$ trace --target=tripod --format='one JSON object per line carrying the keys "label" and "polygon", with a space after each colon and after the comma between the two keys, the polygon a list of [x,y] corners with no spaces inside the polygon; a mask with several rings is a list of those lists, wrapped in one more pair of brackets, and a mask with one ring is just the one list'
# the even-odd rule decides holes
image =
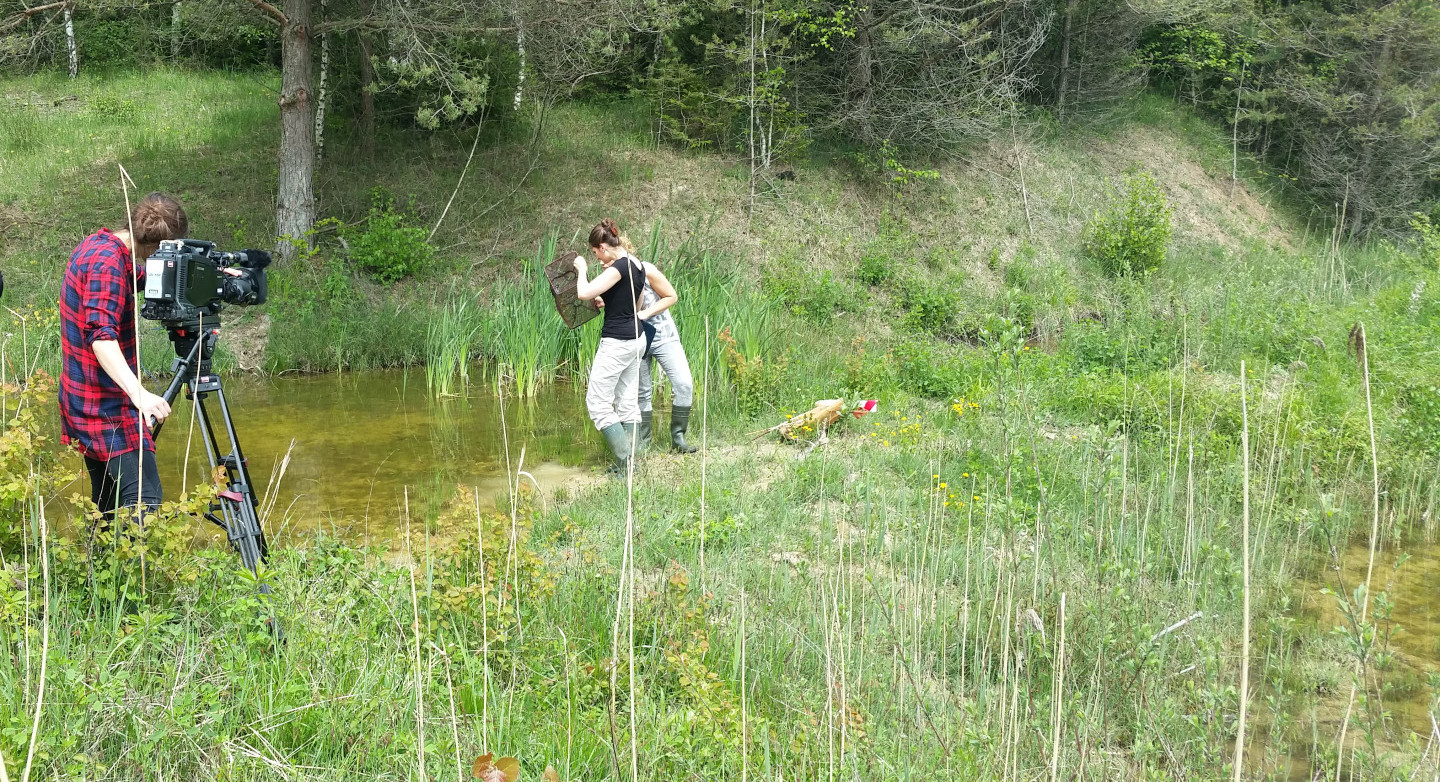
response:
{"label": "tripod", "polygon": [[[205,518],[226,532],[229,542],[239,555],[245,567],[258,578],[260,563],[268,561],[268,545],[258,519],[257,505],[247,467],[218,375],[212,373],[211,361],[219,336],[218,320],[202,329],[198,320],[181,322],[164,322],[169,338],[175,348],[177,357],[173,365],[174,376],[162,396],[171,405],[183,385],[197,412],[212,472],[218,467],[224,467],[227,486],[217,494],[217,500],[205,514]],[[207,397],[213,394],[216,398],[229,446],[229,452],[223,452],[206,403]],[[271,594],[269,584],[260,583],[259,589],[262,594]],[[163,422],[154,428],[153,435],[158,438]]]}

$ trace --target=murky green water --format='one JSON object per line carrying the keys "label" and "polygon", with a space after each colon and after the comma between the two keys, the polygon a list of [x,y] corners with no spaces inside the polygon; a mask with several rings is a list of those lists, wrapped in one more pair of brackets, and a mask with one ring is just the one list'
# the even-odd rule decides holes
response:
{"label": "murky green water", "polygon": [[[507,432],[512,462],[518,462],[523,446],[525,468],[549,491],[584,478],[602,459],[601,444],[587,418],[581,394],[568,385],[553,386],[528,402],[506,397],[503,408],[489,385],[472,388],[469,397],[435,400],[426,389],[423,371],[395,371],[263,378],[240,376],[224,378],[225,391],[258,496],[262,499],[271,475],[294,443],[266,528],[280,542],[321,533],[360,542],[385,542],[397,536],[407,489],[412,520],[425,519],[460,484],[480,487],[482,497],[491,498],[505,491]],[[167,499],[177,497],[183,486],[203,482],[208,468],[203,443],[189,401],[179,401],[157,444],[158,460]],[[218,404],[206,402],[218,427]]]}
{"label": "murky green water", "polygon": [[[1427,679],[1440,671],[1440,603],[1435,599],[1440,589],[1440,543],[1414,542],[1376,552],[1369,615],[1380,633],[1375,650],[1382,656],[1393,655],[1379,675],[1387,687],[1382,706],[1390,713],[1396,727],[1426,736],[1431,734],[1431,692]],[[1364,583],[1369,563],[1369,543],[1360,539],[1342,554],[1341,568],[1327,567],[1321,575],[1325,587],[1350,596],[1357,586]],[[1335,597],[1319,593],[1318,584],[1309,599],[1319,629],[1328,629],[1348,624]],[[1387,618],[1378,600],[1382,593],[1391,605]],[[1348,696],[1348,678],[1343,694]]]}

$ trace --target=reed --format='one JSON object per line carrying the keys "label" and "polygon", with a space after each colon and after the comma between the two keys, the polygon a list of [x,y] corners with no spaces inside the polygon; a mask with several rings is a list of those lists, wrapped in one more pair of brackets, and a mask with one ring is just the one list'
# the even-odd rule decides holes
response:
{"label": "reed", "polygon": [[482,326],[476,306],[467,298],[458,298],[445,305],[429,323],[426,341],[426,387],[435,395],[441,397],[465,395],[470,383],[470,367],[476,338]]}

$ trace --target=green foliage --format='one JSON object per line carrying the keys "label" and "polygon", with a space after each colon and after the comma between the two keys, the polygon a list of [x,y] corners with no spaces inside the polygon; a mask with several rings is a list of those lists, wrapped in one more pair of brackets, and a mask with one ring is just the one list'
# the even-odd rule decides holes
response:
{"label": "green foliage", "polygon": [[714,100],[712,86],[697,69],[675,58],[668,58],[657,63],[653,73],[647,81],[646,90],[652,96],[658,112],[661,133],[666,140],[683,148],[695,150],[724,145],[730,139],[730,129],[737,117],[739,107],[734,101]]}
{"label": "green foliage", "polygon": [[90,113],[98,117],[102,117],[110,121],[124,122],[134,120],[139,114],[139,105],[134,99],[101,93],[90,99],[87,108]]}
{"label": "green foliage", "polygon": [[878,248],[869,247],[862,256],[856,272],[856,279],[863,284],[871,286],[881,286],[887,283],[896,276],[896,267],[891,257]]}
{"label": "green foliage", "polygon": [[882,140],[876,149],[852,152],[848,157],[859,171],[884,183],[893,200],[897,202],[904,200],[907,196],[921,192],[928,186],[939,181],[940,171],[932,169],[911,168],[901,160],[902,150],[888,138]]}
{"label": "green foliage", "polygon": [[402,101],[415,104],[414,120],[422,128],[434,130],[444,123],[454,123],[474,115],[481,109],[490,91],[490,74],[482,72],[476,74],[466,67],[467,63],[449,67],[433,57],[396,59],[398,58],[376,59],[376,73]]}
{"label": "green foliage", "polygon": [[865,338],[855,338],[845,358],[844,371],[844,381],[845,389],[848,394],[864,397],[876,397],[884,394],[892,389],[895,383],[891,367],[895,360],[893,351],[889,351],[880,357],[868,352]]}
{"label": "green foliage", "polygon": [[730,327],[726,326],[718,335],[722,348],[722,357],[736,392],[739,410],[742,415],[748,417],[756,415],[766,406],[775,404],[788,361],[785,357],[768,357],[753,346],[747,347],[732,334]]}
{"label": "green foliage", "polygon": [[838,312],[848,309],[852,297],[844,284],[827,269],[817,270],[786,254],[766,268],[762,278],[763,287],[767,295],[797,317],[813,325],[824,325],[830,322]]}
{"label": "green foliage", "polygon": [[888,208],[881,216],[878,235],[865,245],[856,274],[856,279],[863,284],[873,286],[882,286],[897,278],[900,271],[913,255],[915,247],[914,233],[903,216]]}
{"label": "green foliage", "polygon": [[80,53],[82,66],[86,68],[117,68],[139,64],[142,49],[136,45],[136,29],[134,23],[125,19],[99,17],[79,20],[75,24],[76,43]]}
{"label": "green foliage", "polygon": [[909,277],[901,289],[900,298],[904,313],[902,325],[906,330],[933,335],[945,335],[951,333],[958,308],[958,297],[949,286],[916,277]]}
{"label": "green foliage", "polygon": [[49,416],[42,413],[51,409],[57,384],[44,371],[38,371],[21,385],[5,384],[3,398],[3,429],[0,433],[0,522],[0,553],[17,551],[24,529],[26,516],[43,497],[55,497],[60,490],[77,479],[76,474],[62,463],[54,448],[55,440]]}
{"label": "green foliage", "polygon": [[1143,275],[1158,269],[1166,257],[1173,232],[1172,209],[1158,185],[1149,173],[1141,171],[1127,174],[1114,202],[1106,210],[1097,213],[1087,225],[1085,231],[1085,252],[1099,263],[1101,270],[1110,277]]}
{"label": "green foliage", "polygon": [[1433,222],[1430,216],[1417,212],[1412,218],[1410,225],[1417,235],[1416,249],[1421,265],[1430,270],[1440,270],[1440,226]]}
{"label": "green foliage", "polygon": [[893,373],[899,386],[908,392],[931,399],[947,399],[959,396],[963,378],[959,365],[946,355],[942,348],[928,339],[911,338],[901,343],[889,354],[894,365]]}
{"label": "green foliage", "polygon": [[349,256],[359,269],[371,275],[383,284],[414,275],[429,267],[434,257],[434,248],[428,244],[426,228],[415,224],[417,219],[412,210],[397,210],[393,197],[378,188],[372,193],[372,203],[363,228],[351,224],[341,228],[341,236],[349,242]]}

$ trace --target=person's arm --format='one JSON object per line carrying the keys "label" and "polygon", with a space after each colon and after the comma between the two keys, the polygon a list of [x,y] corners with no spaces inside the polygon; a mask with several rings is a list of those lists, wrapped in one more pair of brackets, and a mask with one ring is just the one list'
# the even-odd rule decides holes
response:
{"label": "person's arm", "polygon": [[574,266],[577,272],[577,279],[576,298],[582,300],[596,298],[611,289],[621,278],[620,272],[612,266],[606,269],[593,280],[587,280],[588,274],[588,267],[584,256],[577,256],[574,262]]}
{"label": "person's arm", "polygon": [[91,348],[101,366],[109,376],[126,394],[148,424],[153,425],[166,419],[170,413],[170,406],[163,398],[146,390],[127,362],[117,341],[110,339],[92,341]]}
{"label": "person's arm", "polygon": [[672,285],[664,275],[653,264],[647,263],[644,266],[649,284],[658,297],[658,301],[650,307],[643,310],[636,315],[640,320],[647,320],[665,311],[677,302],[678,297]]}

